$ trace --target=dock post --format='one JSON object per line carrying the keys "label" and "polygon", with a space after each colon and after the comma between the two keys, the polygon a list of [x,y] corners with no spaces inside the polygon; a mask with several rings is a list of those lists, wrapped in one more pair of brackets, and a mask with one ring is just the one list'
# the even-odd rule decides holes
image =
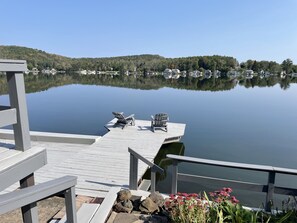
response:
{"label": "dock post", "polygon": [[11,108],[15,108],[17,111],[17,123],[13,125],[14,134],[15,142],[15,149],[22,151],[24,151],[31,148],[30,134],[29,129],[29,125],[27,109],[25,87],[23,73],[7,72],[7,78],[9,94],[10,104]]}
{"label": "dock post", "polygon": [[151,192],[155,192],[156,190],[156,172],[153,170],[151,170]]}
{"label": "dock post", "polygon": [[137,190],[137,182],[138,166],[138,160],[134,155],[130,153],[130,168],[129,185],[129,189],[133,190]]}
{"label": "dock post", "polygon": [[172,169],[172,179],[171,192],[172,194],[176,194],[177,192],[177,183],[178,167],[178,162],[175,160],[173,160]]}
{"label": "dock post", "polygon": [[275,172],[269,172],[268,178],[268,182],[267,186],[268,186],[266,197],[266,199],[265,210],[269,212],[271,211],[271,208],[273,204],[272,205],[273,199],[274,188],[275,180]]}
{"label": "dock post", "polygon": [[67,222],[76,223],[77,223],[76,207],[75,196],[75,189],[76,188],[72,187],[67,190],[66,189],[65,196],[65,200],[66,212],[66,216]]}

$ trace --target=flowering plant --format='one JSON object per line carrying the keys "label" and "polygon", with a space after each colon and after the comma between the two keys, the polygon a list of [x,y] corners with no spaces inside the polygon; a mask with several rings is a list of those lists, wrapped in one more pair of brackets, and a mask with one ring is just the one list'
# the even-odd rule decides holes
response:
{"label": "flowering plant", "polygon": [[172,194],[169,197],[165,202],[165,208],[169,213],[169,215],[172,221],[178,223],[187,223],[191,222],[196,223],[203,223],[207,221],[207,203],[205,199],[199,195],[194,193],[189,194],[185,193],[177,193],[176,195]]}
{"label": "flowering plant", "polygon": [[[244,222],[239,219],[243,216],[233,216],[234,214],[238,215],[243,208],[238,204],[239,202],[235,197],[230,195],[232,192],[232,188],[223,188],[222,190],[209,193],[210,200],[205,192],[203,196],[193,193],[188,194],[186,193],[177,193],[176,195],[172,194],[165,202],[165,209],[167,210],[172,221],[178,223],[195,223],[218,222]],[[233,220],[236,219],[236,221]]]}

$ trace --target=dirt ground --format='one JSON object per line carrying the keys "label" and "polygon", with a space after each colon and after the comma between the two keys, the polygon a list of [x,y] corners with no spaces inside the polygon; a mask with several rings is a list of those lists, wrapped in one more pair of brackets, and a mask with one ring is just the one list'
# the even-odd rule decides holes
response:
{"label": "dirt ground", "polygon": [[[40,223],[46,223],[58,212],[64,207],[64,198],[56,197],[52,197],[45,200],[38,202],[38,206],[39,220]],[[16,210],[12,211],[2,215],[0,215],[0,223],[23,223],[20,208]]]}

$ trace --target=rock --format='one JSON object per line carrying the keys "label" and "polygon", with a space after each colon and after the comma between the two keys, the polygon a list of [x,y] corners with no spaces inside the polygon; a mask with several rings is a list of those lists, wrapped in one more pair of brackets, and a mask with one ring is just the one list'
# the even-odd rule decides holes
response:
{"label": "rock", "polygon": [[152,201],[158,205],[160,207],[162,207],[164,205],[164,201],[165,201],[162,195],[158,192],[154,192],[149,195],[149,196],[152,200]]}
{"label": "rock", "polygon": [[130,198],[132,197],[130,190],[126,189],[119,191],[117,195],[117,200],[118,202],[122,201],[126,201],[131,199]]}
{"label": "rock", "polygon": [[130,213],[133,209],[133,205],[131,201],[129,200],[125,201],[119,202],[114,205],[114,210],[117,212],[121,212]]}
{"label": "rock", "polygon": [[159,211],[158,205],[152,201],[153,200],[149,197],[146,198],[146,199],[142,201],[139,207],[140,211],[144,213],[153,213],[157,211]]}
{"label": "rock", "polygon": [[[141,221],[139,222],[148,223],[168,223],[168,218],[164,216],[152,215],[140,215],[139,218]],[[136,223],[135,221],[134,223]]]}
{"label": "rock", "polygon": [[131,201],[130,200],[126,200],[128,201],[124,201],[120,203],[126,208],[128,208],[132,210],[133,209],[133,205]]}
{"label": "rock", "polygon": [[139,217],[136,216],[131,214],[123,213],[118,213],[115,218],[113,222],[114,223],[132,223],[136,221],[138,221]]}

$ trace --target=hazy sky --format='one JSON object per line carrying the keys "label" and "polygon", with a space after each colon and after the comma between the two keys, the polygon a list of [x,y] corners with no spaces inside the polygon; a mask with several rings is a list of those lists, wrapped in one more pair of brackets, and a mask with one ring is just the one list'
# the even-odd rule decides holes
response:
{"label": "hazy sky", "polygon": [[35,48],[49,52],[71,57],[104,57],[124,55],[147,54],[157,54],[167,57],[181,57],[201,55],[224,55],[236,57],[240,62],[249,59],[282,61],[287,58],[291,58],[296,65],[297,61],[297,0],[147,0],[61,0],[38,1],[34,0],[21,1],[9,0],[1,0],[0,9],[0,45],[17,45]]}

